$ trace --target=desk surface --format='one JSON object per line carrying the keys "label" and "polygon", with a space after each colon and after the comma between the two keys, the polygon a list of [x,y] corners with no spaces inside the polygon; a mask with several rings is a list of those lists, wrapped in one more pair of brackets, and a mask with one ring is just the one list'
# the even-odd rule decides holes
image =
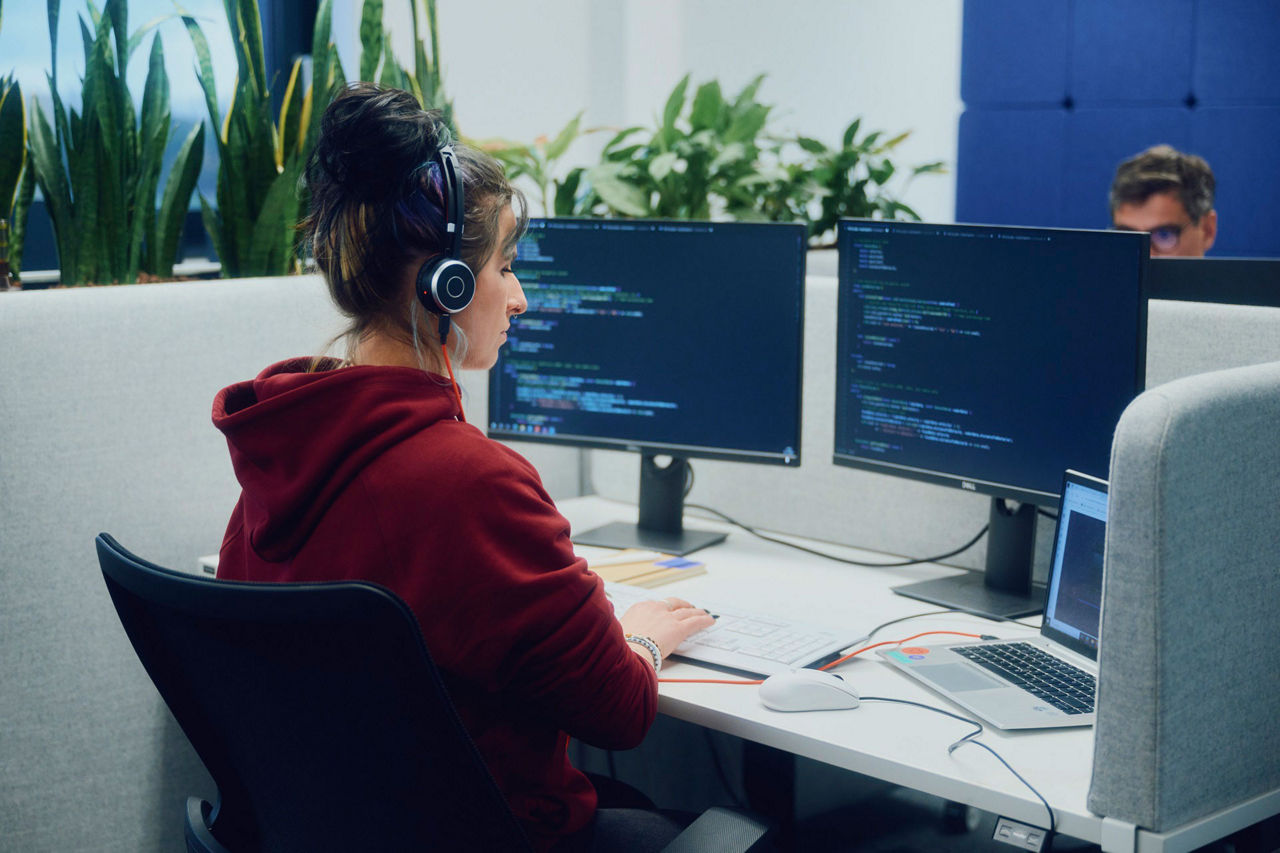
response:
{"label": "desk surface", "polygon": [[[947,747],[973,729],[970,725],[921,709],[892,703],[866,702],[854,710],[795,713],[772,712],[759,703],[756,686],[662,683],[659,711],[686,721],[1043,827],[1048,818],[1044,805],[986,750],[968,744],[948,755]],[[718,604],[781,614],[827,624],[855,624],[863,632],[896,617],[937,610],[934,606],[893,594],[892,585],[944,576],[956,571],[935,565],[878,570],[842,564],[764,541],[738,530],[722,544],[697,553],[708,573],[660,588],[658,595],[675,593],[697,604],[700,597]],[[1022,774],[1052,804],[1060,833],[1100,844],[1102,820],[1086,808],[1093,749],[1093,729],[1084,727],[1031,732],[1003,732],[988,726],[980,738]],[[842,664],[835,670],[863,695],[907,699],[970,715],[882,662],[873,653]],[[874,641],[902,638],[929,629],[975,630],[1002,636],[1035,636],[1036,627],[992,622],[964,614],[931,615],[885,629]],[[592,496],[559,503],[576,531],[625,517],[635,509]],[[683,662],[668,662],[663,678],[726,678],[723,673]],[[867,561],[894,559],[833,545],[832,552]],[[732,530],[714,522],[690,519],[688,526]]]}

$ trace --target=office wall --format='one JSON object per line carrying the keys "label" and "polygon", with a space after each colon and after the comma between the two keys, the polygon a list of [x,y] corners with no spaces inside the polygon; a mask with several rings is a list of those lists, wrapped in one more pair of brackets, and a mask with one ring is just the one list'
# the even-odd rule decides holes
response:
{"label": "office wall", "polygon": [[1002,0],[972,0],[964,5],[961,90],[966,109],[960,120],[956,221],[1101,228],[1110,224],[1106,195],[1118,162],[1160,141],[1204,156],[1214,169],[1218,182],[1219,235],[1212,254],[1222,256],[1280,256],[1280,232],[1273,224],[1280,209],[1280,173],[1273,145],[1280,128],[1280,9],[1274,0]]}
{"label": "office wall", "polygon": [[[440,39],[447,84],[463,131],[472,137],[504,136],[527,141],[556,131],[581,110],[586,126],[652,123],[675,83],[689,71],[697,82],[717,77],[728,92],[736,92],[758,73],[768,74],[758,96],[775,107],[776,126],[803,132],[835,145],[849,120],[863,114],[865,127],[914,132],[898,151],[903,165],[939,160],[954,164],[959,101],[961,0],[925,0],[907,5],[884,0],[797,0],[784,4],[762,0],[545,0],[541,2],[439,0]],[[954,206],[954,174],[922,177],[905,190],[904,200],[928,219],[951,221]],[[335,5],[335,32],[349,34],[339,46],[354,67],[360,0],[343,0]],[[411,29],[407,2],[388,1],[384,17],[399,50],[408,50]],[[590,163],[610,134],[600,134],[583,140],[567,159]]]}

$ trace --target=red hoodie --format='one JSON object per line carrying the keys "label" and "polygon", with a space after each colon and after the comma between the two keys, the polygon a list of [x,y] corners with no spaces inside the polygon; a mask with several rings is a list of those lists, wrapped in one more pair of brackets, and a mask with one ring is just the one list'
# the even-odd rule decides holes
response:
{"label": "red hoodie", "polygon": [[504,794],[536,845],[543,848],[586,825],[595,807],[595,793],[586,777],[569,765],[566,734],[603,748],[627,749],[639,743],[657,712],[656,676],[646,661],[629,649],[599,580],[572,551],[568,522],[559,514],[530,462],[460,420],[450,384],[440,377],[407,367],[339,367],[332,361],[309,373],[310,358],[270,366],[258,378],[227,387],[214,398],[213,423],[225,434],[242,491],[221,548],[218,576],[237,580],[274,581],[371,580],[394,590],[414,610],[427,646],[441,670],[461,716]]}

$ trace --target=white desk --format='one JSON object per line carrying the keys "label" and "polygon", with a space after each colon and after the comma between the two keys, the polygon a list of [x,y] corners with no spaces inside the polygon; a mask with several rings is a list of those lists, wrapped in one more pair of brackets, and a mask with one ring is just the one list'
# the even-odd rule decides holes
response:
{"label": "white desk", "polygon": [[[946,748],[973,728],[920,708],[870,701],[853,710],[786,714],[763,708],[753,686],[662,683],[658,710],[675,718],[1035,825],[1047,826],[1046,807],[986,750],[967,744],[949,755]],[[660,594],[675,593],[697,604],[701,599],[837,624],[853,621],[862,632],[897,617],[938,608],[894,594],[890,586],[954,573],[940,566],[875,569],[848,566],[769,543],[738,529],[722,544],[696,553],[707,565],[708,573],[660,588]],[[1188,851],[1280,811],[1280,791],[1166,833],[1152,833],[1091,813],[1086,805],[1093,755],[1092,727],[1007,733],[990,727],[980,737],[1023,775],[1052,805],[1060,833],[1101,845],[1105,851]],[[884,664],[871,652],[836,669],[862,695],[909,699],[968,714]],[[1036,634],[1036,628],[996,623],[965,615],[936,615],[889,627],[873,641],[903,638],[923,630],[952,628],[1008,636]],[[634,519],[634,508],[593,496],[563,501],[558,506],[578,531],[611,521]],[[668,662],[663,678],[725,678],[723,673],[681,662]],[[872,561],[892,558],[832,545],[822,547],[845,556]],[[688,518],[688,527],[734,530],[717,522]]]}

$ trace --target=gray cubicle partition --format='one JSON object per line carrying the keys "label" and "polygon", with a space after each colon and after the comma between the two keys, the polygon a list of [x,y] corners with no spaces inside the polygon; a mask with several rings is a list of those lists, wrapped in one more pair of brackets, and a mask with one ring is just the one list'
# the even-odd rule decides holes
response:
{"label": "gray cubicle partition", "polygon": [[[182,848],[182,812],[187,795],[212,796],[211,783],[140,666],[119,624],[99,572],[92,543],[97,532],[109,531],[130,549],[160,564],[195,570],[197,557],[216,552],[238,491],[223,438],[210,424],[211,402],[217,390],[285,357],[319,353],[343,325],[318,276],[0,293],[0,586],[0,849],[30,851],[81,850],[168,851]],[[531,456],[557,498],[580,493],[577,450],[540,448]],[[485,375],[467,373],[460,377],[472,419],[484,424]]]}

